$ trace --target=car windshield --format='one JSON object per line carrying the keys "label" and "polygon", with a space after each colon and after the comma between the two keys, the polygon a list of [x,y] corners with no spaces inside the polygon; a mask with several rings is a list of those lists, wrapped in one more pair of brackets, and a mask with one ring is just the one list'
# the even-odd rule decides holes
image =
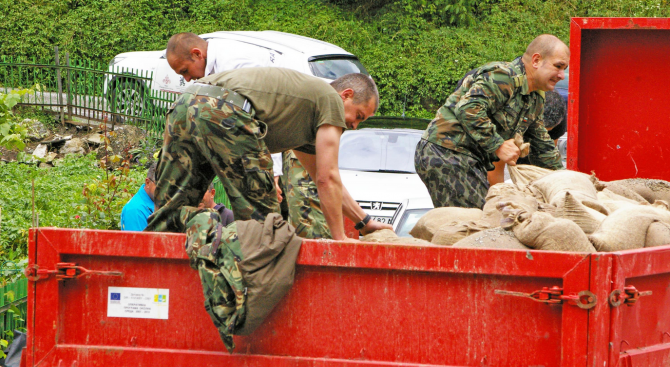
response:
{"label": "car windshield", "polygon": [[359,60],[353,57],[334,57],[330,58],[320,58],[309,61],[309,65],[312,72],[315,76],[334,80],[344,75],[354,73],[362,73],[368,75],[368,72]]}
{"label": "car windshield", "polygon": [[414,132],[410,131],[378,130],[364,130],[348,131],[342,135],[339,152],[339,169],[378,172],[388,172],[415,173],[414,160],[415,147],[421,138],[421,131]]}
{"label": "car windshield", "polygon": [[400,220],[396,229],[396,234],[400,237],[412,237],[409,232],[410,232],[420,218],[425,214],[433,208],[426,208],[424,209],[416,209],[406,210],[403,216]]}

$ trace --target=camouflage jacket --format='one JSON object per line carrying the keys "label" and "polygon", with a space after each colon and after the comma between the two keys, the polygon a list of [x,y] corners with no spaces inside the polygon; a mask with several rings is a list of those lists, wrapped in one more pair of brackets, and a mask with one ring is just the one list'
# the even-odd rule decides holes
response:
{"label": "camouflage jacket", "polygon": [[446,148],[475,158],[489,170],[494,168],[491,163],[499,160],[495,153],[505,140],[512,139],[517,132],[523,135],[525,141],[531,143],[530,158],[531,164],[552,169],[562,169],[561,157],[543,124],[544,95],[542,91],[530,92],[524,66],[520,58],[510,62],[493,62],[479,68],[477,72],[465,78],[460,88],[450,95],[445,104],[439,109],[435,118],[431,121],[423,135],[423,139]]}

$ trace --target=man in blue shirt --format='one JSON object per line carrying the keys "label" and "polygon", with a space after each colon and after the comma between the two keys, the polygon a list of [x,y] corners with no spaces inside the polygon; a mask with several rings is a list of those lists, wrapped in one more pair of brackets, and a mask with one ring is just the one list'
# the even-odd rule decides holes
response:
{"label": "man in blue shirt", "polygon": [[139,190],[123,208],[121,215],[120,226],[121,230],[130,231],[143,231],[147,226],[147,219],[154,211],[154,192],[156,187],[155,178],[156,164],[154,163],[148,168],[145,184],[141,186]]}

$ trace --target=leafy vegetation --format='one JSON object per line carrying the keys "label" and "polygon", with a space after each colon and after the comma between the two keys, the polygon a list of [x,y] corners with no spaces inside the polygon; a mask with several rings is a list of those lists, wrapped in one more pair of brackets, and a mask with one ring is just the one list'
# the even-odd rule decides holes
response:
{"label": "leafy vegetation", "polygon": [[71,53],[73,58],[106,63],[116,54],[129,51],[163,49],[169,37],[176,32],[190,31],[198,34],[222,30],[275,30],[299,34],[334,43],[359,56],[378,83],[382,99],[379,112],[384,115],[399,115],[404,111],[409,116],[431,118],[465,72],[486,62],[497,60],[510,60],[521,54],[532,39],[540,33],[553,33],[568,43],[570,16],[593,16],[669,17],[668,0],[365,0],[221,0],[194,2],[183,0],[109,0],[105,1],[55,0],[43,2],[0,0],[0,32],[5,36],[0,46],[0,54],[45,57],[52,56],[54,44]]}
{"label": "leafy vegetation", "polygon": [[23,150],[25,147],[25,140],[28,130],[12,112],[13,107],[20,102],[22,96],[26,94],[29,90],[22,89],[24,90],[12,91],[6,94],[0,92],[0,147],[12,150]]}
{"label": "leafy vegetation", "polygon": [[8,163],[0,166],[0,206],[1,210],[0,225],[0,258],[18,261],[26,256],[28,230],[33,220],[33,196],[32,182],[34,182],[34,214],[40,226],[45,227],[118,229],[118,222],[122,206],[139,188],[147,172],[142,166],[132,170],[125,167],[123,173],[111,173],[101,167],[93,154],[83,157],[68,156],[49,169],[41,169],[31,165],[16,163]]}

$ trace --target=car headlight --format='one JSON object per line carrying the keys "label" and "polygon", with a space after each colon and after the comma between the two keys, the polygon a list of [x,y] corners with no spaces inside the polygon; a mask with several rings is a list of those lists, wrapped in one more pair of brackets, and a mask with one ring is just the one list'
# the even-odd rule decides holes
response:
{"label": "car headlight", "polygon": [[109,67],[111,67],[117,64],[126,58],[124,57],[119,57],[117,56],[112,59],[109,64]]}

